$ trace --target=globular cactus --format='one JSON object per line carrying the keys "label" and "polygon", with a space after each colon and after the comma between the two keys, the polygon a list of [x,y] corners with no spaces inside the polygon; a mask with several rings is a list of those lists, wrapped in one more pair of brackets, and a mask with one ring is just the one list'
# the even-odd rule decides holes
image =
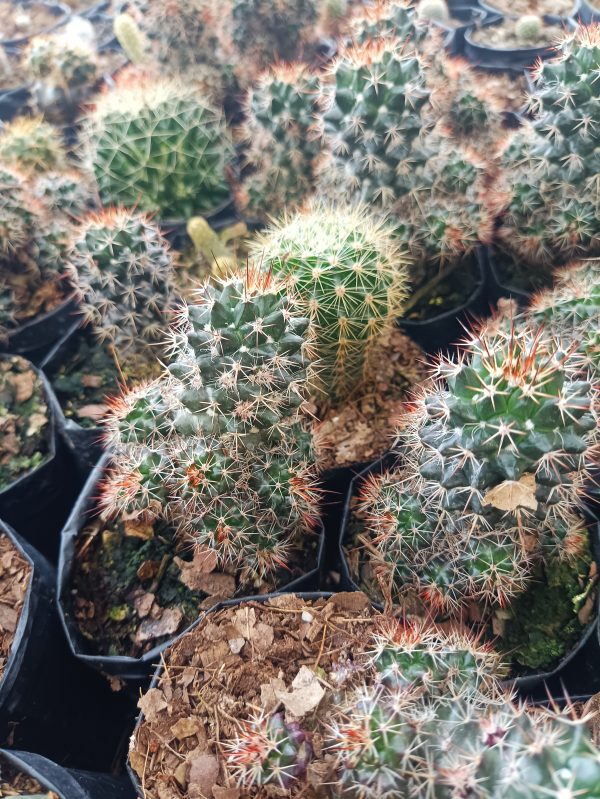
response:
{"label": "globular cactus", "polygon": [[519,258],[535,268],[554,266],[579,257],[590,257],[600,253],[600,233],[597,222],[600,213],[597,177],[600,167],[599,155],[600,129],[596,122],[600,88],[594,77],[600,66],[600,27],[594,25],[587,27],[581,26],[566,35],[557,48],[557,57],[540,63],[534,74],[534,89],[530,102],[534,117],[531,129],[516,133],[504,154],[503,163],[504,186],[498,198],[505,209],[499,234],[502,244]]}
{"label": "globular cactus", "polygon": [[413,172],[424,162],[425,156],[414,146],[426,128],[422,113],[429,100],[422,59],[416,54],[404,54],[399,39],[384,39],[344,50],[332,67],[331,83],[325,85],[323,91],[324,112],[322,122],[331,157],[323,165],[324,183],[332,185],[330,192],[351,201],[361,201],[385,209],[411,189]]}
{"label": "globular cactus", "polygon": [[600,260],[591,260],[573,264],[557,273],[553,288],[541,293],[534,298],[528,310],[529,316],[540,324],[544,324],[553,334],[573,343],[584,357],[584,368],[589,368],[597,378],[600,373]]}
{"label": "globular cactus", "polygon": [[0,258],[5,261],[10,258],[18,258],[26,247],[30,239],[32,226],[38,221],[41,209],[32,202],[26,178],[20,171],[0,164]]}
{"label": "globular cactus", "polygon": [[38,174],[57,169],[61,169],[66,163],[66,153],[58,130],[50,124],[43,121],[41,117],[18,117],[0,131],[0,159],[5,163],[18,168],[28,174]]}
{"label": "globular cactus", "polygon": [[232,0],[232,30],[233,42],[240,52],[253,61],[261,70],[278,61],[292,61],[301,54],[302,42],[308,32],[312,30],[317,19],[317,3],[313,0]]}
{"label": "globular cactus", "polygon": [[51,171],[41,175],[35,179],[32,187],[33,197],[42,202],[47,209],[54,213],[63,214],[72,219],[81,219],[94,205],[94,196],[86,176],[79,172],[71,171]]}
{"label": "globular cactus", "polygon": [[185,86],[180,81],[148,77],[132,78],[124,75],[113,90],[101,95],[87,121],[87,143],[88,159],[95,175],[102,200],[160,214],[164,218],[190,217],[199,213],[211,212],[228,201],[230,193],[227,175],[233,155],[232,146],[221,114],[200,97],[193,86]]}
{"label": "globular cactus", "polygon": [[531,14],[520,17],[515,24],[515,33],[519,40],[526,42],[534,42],[538,41],[543,31],[544,26],[544,22],[542,18],[536,15]]}
{"label": "globular cactus", "polygon": [[113,31],[118,42],[130,61],[137,66],[144,64],[148,57],[147,52],[149,44],[136,21],[129,13],[124,12],[115,16],[113,22]]}
{"label": "globular cactus", "polygon": [[418,17],[422,19],[434,21],[442,23],[447,23],[450,19],[449,9],[445,0],[420,0],[416,8]]}
{"label": "globular cactus", "polygon": [[240,187],[238,197],[249,213],[261,217],[272,216],[286,208],[290,209],[302,203],[315,190],[317,161],[321,152],[319,129],[317,122],[319,79],[303,65],[278,66],[261,77],[257,86],[249,92],[246,121],[240,131],[240,136],[248,145],[246,160],[251,172]]}
{"label": "globular cactus", "polygon": [[173,271],[173,260],[166,242],[155,225],[142,214],[122,209],[110,209],[99,214],[90,216],[74,231],[67,265],[68,273],[82,300],[81,310],[85,323],[91,325],[98,339],[119,347],[138,348],[163,339],[165,335],[167,309],[171,299]]}
{"label": "globular cactus", "polygon": [[315,376],[315,387],[325,392],[334,403],[343,400],[362,382],[375,342],[395,323],[407,294],[407,259],[386,225],[363,209],[315,205],[310,209],[276,223],[252,243],[253,250],[263,263],[263,267],[289,280],[306,315],[310,318],[315,331],[315,345],[320,368]]}
{"label": "globular cactus", "polygon": [[427,34],[427,26],[417,14],[414,5],[408,0],[377,0],[377,2],[357,9],[351,19],[351,37],[354,42],[361,45],[384,38],[391,38],[403,43],[405,52],[411,49],[419,49]]}
{"label": "globular cactus", "polygon": [[246,236],[248,232],[245,222],[239,222],[225,228],[217,233],[203,217],[192,217],[188,222],[186,228],[188,235],[192,241],[197,254],[203,258],[206,263],[210,264],[213,274],[217,277],[221,278],[237,271],[238,265],[234,241]]}
{"label": "globular cactus", "polygon": [[580,491],[592,462],[598,435],[595,387],[581,376],[581,359],[539,329],[510,324],[486,328],[471,337],[468,347],[459,359],[441,359],[434,383],[425,386],[403,423],[397,444],[405,458],[404,470],[373,480],[364,490],[362,511],[371,541],[380,554],[376,569],[382,592],[391,599],[416,589],[422,601],[436,613],[454,612],[474,600],[484,605],[505,607],[530,584],[535,564],[551,558],[573,560],[589,558],[589,545],[583,522],[577,515]]}
{"label": "globular cactus", "polygon": [[191,304],[183,309],[173,331],[168,370],[160,381],[137,390],[117,405],[109,425],[109,442],[119,454],[102,502],[106,512],[167,515],[181,535],[215,552],[220,565],[232,568],[245,579],[260,581],[285,566],[290,546],[314,523],[318,498],[310,432],[303,425],[303,407],[309,363],[308,320],[297,311],[283,282],[250,267],[244,277],[237,273],[215,287],[206,285]]}

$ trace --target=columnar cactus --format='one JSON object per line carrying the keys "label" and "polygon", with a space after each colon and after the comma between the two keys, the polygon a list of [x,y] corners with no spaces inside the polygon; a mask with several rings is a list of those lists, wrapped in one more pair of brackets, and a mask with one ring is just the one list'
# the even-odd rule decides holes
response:
{"label": "columnar cactus", "polygon": [[9,165],[16,166],[27,174],[38,174],[61,168],[66,164],[66,155],[59,132],[55,127],[43,121],[41,117],[19,117],[5,126],[0,133],[0,160]]}
{"label": "columnar cactus", "polygon": [[600,170],[600,127],[597,122],[600,87],[595,77],[600,67],[600,29],[597,25],[578,29],[566,35],[559,45],[557,59],[541,62],[534,75],[535,89],[530,103],[535,116],[531,129],[522,134],[518,132],[504,154],[505,188],[502,198],[506,208],[500,235],[504,246],[519,257],[535,267],[564,263],[576,257],[591,256],[600,253],[600,229],[597,221],[600,215],[597,174]]}
{"label": "columnar cactus", "polygon": [[169,370],[159,382],[134,391],[117,407],[109,427],[111,444],[120,452],[104,495],[105,512],[124,511],[145,515],[168,515],[182,535],[216,553],[220,566],[233,569],[245,579],[260,580],[285,565],[289,547],[310,527],[316,515],[316,474],[311,455],[311,437],[302,424],[302,409],[308,364],[307,331],[309,322],[295,310],[283,283],[250,267],[245,276],[235,275],[214,287],[204,286],[194,304],[185,307],[173,332]]}
{"label": "columnar cactus", "polygon": [[116,88],[100,96],[87,124],[87,143],[89,160],[97,180],[102,201],[159,213],[164,218],[190,217],[198,213],[211,212],[226,202],[230,193],[227,175],[233,151],[225,125],[220,113],[199,97],[194,87],[172,80],[147,77],[133,78],[124,75]]}
{"label": "columnar cactus", "polygon": [[251,90],[248,97],[246,122],[239,133],[248,144],[246,156],[247,164],[252,170],[241,187],[239,194],[242,203],[251,213],[264,217],[298,205],[313,192],[316,184],[316,164],[321,152],[317,120],[319,79],[303,65],[278,66],[261,78],[256,88]]}
{"label": "columnar cactus", "polygon": [[135,20],[131,14],[124,12],[115,16],[113,22],[113,30],[119,44],[133,65],[141,65],[148,59],[148,53],[149,43]]}
{"label": "columnar cactus", "polygon": [[457,360],[442,358],[432,383],[424,388],[405,420],[397,441],[406,463],[405,470],[376,479],[365,487],[362,510],[373,543],[380,554],[376,569],[384,594],[391,598],[416,589],[422,601],[436,612],[452,612],[473,601],[502,608],[527,587],[535,564],[548,558],[585,559],[590,551],[584,524],[576,514],[579,507],[578,495],[592,461],[598,437],[595,388],[581,376],[581,358],[562,349],[560,342],[543,335],[543,329],[499,325],[483,329],[472,337],[464,354]]}
{"label": "columnar cactus", "polygon": [[67,267],[70,278],[81,295],[81,311],[86,324],[91,324],[98,339],[120,347],[140,347],[164,338],[167,311],[171,298],[173,270],[173,261],[166,242],[155,225],[144,215],[122,209],[110,209],[99,214],[90,216],[74,231]]}
{"label": "columnar cactus", "polygon": [[315,331],[315,345],[319,360],[319,369],[314,384],[323,389],[334,402],[345,399],[363,380],[373,346],[384,331],[394,324],[407,294],[406,258],[387,226],[361,209],[317,206],[275,224],[253,242],[252,247],[258,258],[262,258],[263,268],[284,276],[290,280],[305,314],[311,318]]}

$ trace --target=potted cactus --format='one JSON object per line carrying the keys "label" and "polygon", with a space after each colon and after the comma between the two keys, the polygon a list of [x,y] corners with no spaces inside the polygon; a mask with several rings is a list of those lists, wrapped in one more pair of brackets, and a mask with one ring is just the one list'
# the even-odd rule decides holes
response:
{"label": "potted cactus", "polygon": [[347,537],[352,575],[380,602],[397,603],[440,619],[460,617],[496,643],[512,665],[514,675],[552,670],[573,650],[595,616],[597,527],[586,521],[580,495],[593,462],[598,433],[595,389],[581,370],[581,360],[568,345],[523,321],[500,318],[471,335],[460,358],[443,358],[402,421],[396,448],[401,460],[392,470],[366,480]]}
{"label": "potted cactus", "polygon": [[14,49],[23,45],[33,36],[43,33],[48,33],[65,24],[69,18],[70,12],[68,7],[60,3],[45,2],[41,0],[21,0],[17,3],[13,3],[8,0],[2,0],[0,7],[0,17],[1,21],[0,34],[0,48]]}
{"label": "potted cactus", "polygon": [[[159,795],[175,770],[181,796],[192,797],[198,788],[202,795],[257,797],[267,795],[321,799],[343,795],[351,797],[424,796],[430,794],[465,796],[477,791],[493,797],[507,797],[522,787],[532,794],[559,791],[593,799],[600,784],[600,756],[583,721],[515,704],[499,687],[497,659],[489,649],[466,635],[376,614],[361,594],[338,594],[328,597],[285,595],[265,601],[219,606],[169,649],[151,687],[139,702],[142,712],[130,744],[129,761],[139,794]],[[172,737],[166,742],[167,725]]]}
{"label": "potted cactus", "polygon": [[511,18],[516,18],[528,15],[547,16],[558,22],[577,17],[581,6],[580,0],[480,0],[481,6],[495,14],[499,14]]}
{"label": "potted cactus", "polygon": [[[559,58],[539,64],[533,75],[534,87],[530,102],[534,115],[532,125],[513,136],[504,154],[498,205],[503,211],[498,237],[500,248],[522,265],[519,275],[524,285],[548,274],[548,269],[581,257],[592,257],[600,253],[600,232],[597,221],[599,214],[596,180],[597,173],[596,154],[599,140],[598,127],[585,121],[594,117],[600,89],[593,79],[594,70],[600,66],[600,39],[596,28],[581,27],[563,37],[558,48]],[[498,285],[507,283],[500,273],[502,259],[494,260]]]}
{"label": "potted cactus", "polygon": [[[310,533],[318,524],[317,468],[312,451],[312,437],[303,416],[309,356],[308,321],[294,306],[284,284],[273,276],[249,269],[245,276],[234,275],[215,287],[205,286],[191,305],[182,308],[172,334],[168,368],[160,379],[127,393],[114,408],[108,427],[111,462],[102,462],[87,484],[63,533],[59,585],[63,617],[76,653],[101,669],[127,677],[147,673],[161,648],[217,597],[257,593],[281,587],[298,577],[309,585],[318,579],[319,537]],[[103,646],[112,634],[113,645],[102,650],[85,635],[93,621],[78,612],[94,591],[107,591],[111,593],[93,598],[94,604],[108,610],[99,621],[104,625]],[[99,525],[93,514],[101,510]]]}

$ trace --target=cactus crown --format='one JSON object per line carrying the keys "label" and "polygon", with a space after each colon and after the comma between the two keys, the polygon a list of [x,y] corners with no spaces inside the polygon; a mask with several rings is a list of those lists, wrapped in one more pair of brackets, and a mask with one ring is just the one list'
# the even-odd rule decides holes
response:
{"label": "cactus crown", "polygon": [[24,55],[25,68],[36,79],[48,84],[69,90],[84,86],[92,86],[96,80],[98,67],[96,57],[92,48],[68,41],[66,37],[60,34],[53,36],[41,36],[33,38],[30,42]]}
{"label": "cactus crown", "polygon": [[372,348],[382,333],[392,325],[399,314],[407,292],[406,259],[385,224],[370,216],[365,210],[356,208],[333,208],[317,205],[308,211],[284,219],[255,240],[253,247],[257,257],[262,257],[265,268],[288,278],[298,296],[298,301],[314,326],[316,350],[319,357],[319,382],[334,402],[343,399],[362,381]]}
{"label": "cactus crown", "polygon": [[419,0],[417,7],[417,13],[420,19],[432,20],[443,23],[448,21],[450,19],[450,15],[447,4],[444,0]]}
{"label": "cactus crown", "polygon": [[539,37],[543,29],[544,25],[543,19],[539,16],[531,14],[532,15],[525,15],[519,18],[515,26],[515,32],[518,38],[523,41],[536,41]]}
{"label": "cactus crown", "polygon": [[310,435],[304,430],[301,413],[308,362],[307,336],[308,321],[295,311],[283,283],[250,267],[245,276],[237,274],[213,287],[206,285],[195,298],[195,302],[183,309],[172,336],[170,365],[162,380],[129,394],[116,409],[110,427],[110,439],[120,454],[103,498],[106,512],[124,510],[136,513],[167,514],[183,535],[216,553],[219,563],[252,580],[260,580],[284,565],[290,545],[313,523],[317,498]]}
{"label": "cactus crown", "polygon": [[193,86],[186,87],[176,80],[147,78],[135,79],[124,76],[115,89],[101,95],[89,119],[87,132],[89,156],[102,198],[107,203],[117,203],[147,211],[187,218],[195,214],[214,210],[229,198],[229,189],[226,174],[232,155],[232,146],[221,115],[199,97]]}
{"label": "cactus crown", "polygon": [[19,117],[5,126],[0,133],[0,159],[6,163],[15,165],[26,173],[41,173],[63,167],[66,162],[66,155],[58,130],[51,125],[43,121],[41,117]]}
{"label": "cactus crown", "polygon": [[86,323],[91,324],[98,339],[117,346],[138,347],[155,342],[164,336],[165,316],[170,299],[173,264],[167,243],[162,237],[158,228],[142,214],[122,209],[112,209],[90,217],[75,231],[71,244],[68,271],[82,298],[81,311]]}
{"label": "cactus crown", "polygon": [[73,218],[81,218],[93,204],[93,197],[89,184],[80,172],[66,171],[55,172],[51,171],[38,176],[33,185],[33,195],[36,200],[40,200],[52,212],[57,212]]}
{"label": "cactus crown", "polygon": [[355,13],[351,21],[352,35],[352,40],[361,45],[384,38],[391,38],[404,43],[405,49],[418,46],[427,33],[427,27],[415,12],[414,5],[408,0],[391,1],[387,0],[378,0],[371,5],[365,6]]}
{"label": "cactus crown", "polygon": [[264,216],[298,205],[313,191],[316,183],[316,163],[321,151],[317,120],[319,79],[303,65],[275,67],[261,78],[257,87],[248,94],[247,119],[240,133],[249,146],[246,158],[253,170],[242,187],[245,203],[253,213]]}

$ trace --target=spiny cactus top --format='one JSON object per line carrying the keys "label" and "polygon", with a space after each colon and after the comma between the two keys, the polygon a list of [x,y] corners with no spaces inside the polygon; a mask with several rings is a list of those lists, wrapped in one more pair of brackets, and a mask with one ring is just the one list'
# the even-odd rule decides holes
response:
{"label": "spiny cactus top", "polygon": [[507,248],[534,265],[564,262],[576,257],[596,255],[600,252],[600,193],[597,176],[600,171],[600,86],[597,77],[600,67],[600,26],[592,25],[567,34],[558,47],[558,57],[540,64],[534,76],[535,87],[530,106],[536,114],[531,130],[516,135],[504,156],[506,211],[503,227],[500,232]]}
{"label": "spiny cactus top", "polygon": [[201,98],[195,88],[175,80],[147,78],[136,79],[125,75],[115,88],[101,95],[87,121],[87,140],[89,158],[104,202],[118,204],[158,213],[164,218],[189,217],[199,213],[211,212],[226,202],[230,193],[226,175],[232,156],[232,148],[225,124],[219,112]]}
{"label": "spiny cactus top", "polygon": [[310,209],[280,221],[255,240],[252,245],[257,258],[262,258],[264,268],[288,277],[306,314],[312,321],[315,331],[315,345],[319,360],[318,382],[333,401],[343,400],[362,381],[372,347],[399,314],[407,293],[407,259],[385,224],[360,208],[338,208],[316,205]]}
{"label": "spiny cactus top", "polygon": [[50,171],[39,176],[33,184],[33,196],[44,203],[45,207],[51,211],[66,215],[71,218],[80,219],[94,206],[94,197],[86,175],[82,173],[73,171]]}
{"label": "spiny cactus top", "polygon": [[262,216],[273,215],[283,210],[298,205],[314,190],[316,182],[316,162],[321,150],[317,120],[319,79],[303,65],[277,66],[272,71],[262,76],[257,86],[249,94],[246,121],[240,133],[249,146],[246,158],[252,171],[241,188],[242,201],[252,213]]}
{"label": "spiny cactus top", "polygon": [[414,5],[407,0],[378,0],[371,5],[362,6],[356,11],[351,20],[352,39],[359,44],[363,44],[383,38],[394,38],[404,43],[405,50],[418,47],[427,34],[427,25],[420,20],[415,12]]}
{"label": "spiny cactus top", "polygon": [[25,176],[17,170],[0,164],[0,256],[3,260],[9,257],[15,257],[28,243],[31,236],[31,227],[41,210],[32,200]]}
{"label": "spiny cactus top", "polygon": [[327,142],[332,152],[333,163],[324,165],[324,181],[334,183],[336,193],[342,192],[348,200],[358,200],[385,208],[411,189],[414,170],[425,160],[423,154],[412,146],[426,127],[421,112],[429,99],[421,58],[415,54],[403,54],[401,40],[392,39],[372,42],[344,50],[332,67],[331,83],[324,85],[324,105],[323,124]]}
{"label": "spiny cactus top", "polygon": [[576,343],[578,349],[585,357],[585,367],[589,367],[597,378],[600,374],[600,259],[573,264],[557,274],[553,289],[541,293],[533,300],[528,313],[536,320],[547,325],[556,336],[562,336],[565,340]]}
{"label": "spiny cactus top", "polygon": [[216,552],[220,564],[252,579],[259,579],[284,565],[289,548],[316,518],[317,493],[310,435],[303,427],[301,410],[309,353],[307,346],[308,320],[295,311],[282,282],[251,268],[244,276],[237,274],[213,287],[205,285],[193,304],[185,307],[173,332],[169,369],[160,381],[130,393],[116,409],[110,425],[110,441],[120,453],[104,497],[105,509],[168,516],[182,534]]}
{"label": "spiny cactus top", "polygon": [[58,129],[42,120],[42,118],[19,117],[5,126],[0,133],[0,160],[9,165],[17,167],[27,173],[43,173],[50,170],[62,168],[66,163],[66,155]]}
{"label": "spiny cactus top", "polygon": [[86,86],[91,87],[96,80],[98,66],[96,56],[91,47],[68,41],[63,34],[47,36],[38,36],[31,40],[24,54],[25,67],[33,78],[42,82],[62,89],[66,92],[73,91],[80,87]]}
{"label": "spiny cactus top", "polygon": [[81,309],[85,322],[92,325],[95,334],[99,339],[120,347],[141,347],[166,338],[167,309],[171,301],[173,262],[168,246],[157,227],[143,214],[122,209],[110,209],[99,214],[90,216],[74,231],[68,263],[68,272],[82,299]]}

